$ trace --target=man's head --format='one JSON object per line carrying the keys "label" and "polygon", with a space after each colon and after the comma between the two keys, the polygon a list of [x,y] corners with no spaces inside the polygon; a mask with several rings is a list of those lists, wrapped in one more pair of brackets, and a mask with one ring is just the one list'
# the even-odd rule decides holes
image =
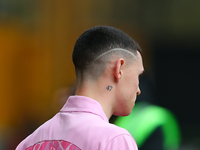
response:
{"label": "man's head", "polygon": [[109,59],[112,55],[118,55],[126,57],[129,61],[132,56],[133,55],[137,56],[137,51],[141,52],[141,50],[138,44],[129,36],[125,33],[118,29],[112,27],[106,26],[98,26],[96,27],[90,28],[90,29],[86,31],[80,36],[76,42],[73,53],[73,64],[74,62],[77,78],[79,80],[81,80],[85,78],[85,77],[89,77],[91,79],[96,79],[102,74]]}
{"label": "man's head", "polygon": [[[90,29],[86,31],[80,36],[76,42],[73,53],[73,60],[75,67],[77,78],[77,84],[81,85],[83,83],[90,83],[91,93],[95,93],[95,96],[94,95],[90,96],[98,101],[109,98],[112,102],[112,111],[115,115],[126,115],[130,114],[135,103],[136,96],[140,94],[139,83],[138,76],[144,71],[143,67],[141,53],[140,55],[141,50],[138,44],[129,36],[120,30],[112,27],[106,26],[98,26]],[[96,83],[100,83],[92,87],[91,84]],[[95,90],[96,86],[99,86],[98,90]],[[100,91],[97,94],[96,91]],[[89,94],[87,92],[86,96]],[[98,97],[96,95],[101,95]]]}

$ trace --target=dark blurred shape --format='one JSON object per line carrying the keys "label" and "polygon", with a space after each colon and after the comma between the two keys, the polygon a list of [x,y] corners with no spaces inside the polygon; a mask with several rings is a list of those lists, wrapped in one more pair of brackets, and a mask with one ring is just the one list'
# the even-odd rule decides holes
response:
{"label": "dark blurred shape", "polygon": [[199,140],[200,131],[199,128],[200,124],[199,119],[200,121],[199,108],[199,100],[200,94],[199,90],[200,78],[199,76],[200,72],[199,66],[200,62],[200,52],[199,37],[188,36],[187,38],[183,38],[176,41],[175,43],[170,40],[162,39],[158,40],[154,43],[155,51],[155,70],[156,92],[156,99],[159,100],[158,103],[159,105],[171,110],[177,117],[180,124],[183,141],[184,144],[189,143],[193,141]]}

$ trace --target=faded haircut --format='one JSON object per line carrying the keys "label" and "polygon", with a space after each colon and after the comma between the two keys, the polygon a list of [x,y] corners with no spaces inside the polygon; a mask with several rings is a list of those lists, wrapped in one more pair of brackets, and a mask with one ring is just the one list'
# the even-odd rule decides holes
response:
{"label": "faded haircut", "polygon": [[138,43],[133,40],[132,38],[122,31],[113,27],[107,26],[96,26],[85,31],[77,40],[75,44],[72,56],[73,61],[75,68],[77,79],[82,79],[86,76],[88,77],[86,78],[96,79],[103,74],[107,63],[115,56],[119,56],[125,59],[130,60],[134,59],[133,56],[137,56],[137,51],[141,52],[141,49]]}

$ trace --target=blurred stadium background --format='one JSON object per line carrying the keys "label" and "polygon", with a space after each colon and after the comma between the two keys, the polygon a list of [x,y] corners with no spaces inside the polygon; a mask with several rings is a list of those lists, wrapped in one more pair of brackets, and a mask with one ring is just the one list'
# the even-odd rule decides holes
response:
{"label": "blurred stadium background", "polygon": [[144,63],[146,71],[155,86],[156,100],[156,104],[171,110],[177,118],[180,126],[182,139],[181,150],[195,150],[200,149],[199,143],[200,139],[200,94],[199,90],[200,80],[200,73],[199,69],[200,59],[200,21],[199,17],[200,11],[200,0],[170,0],[166,1],[154,0],[103,0],[99,1],[89,0],[80,1],[42,0],[0,0],[0,150],[9,150],[14,149],[18,143],[40,125],[54,115],[61,108],[55,101],[56,92],[62,88],[71,86],[75,80],[75,74],[71,58],[71,55],[75,41],[83,31],[93,26],[100,25],[109,25],[120,29],[126,32],[140,44],[143,50]]}

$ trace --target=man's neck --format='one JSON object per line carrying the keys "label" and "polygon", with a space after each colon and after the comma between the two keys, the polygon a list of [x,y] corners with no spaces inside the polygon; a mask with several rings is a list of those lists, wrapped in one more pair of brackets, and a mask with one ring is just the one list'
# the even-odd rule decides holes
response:
{"label": "man's neck", "polygon": [[77,87],[75,95],[85,96],[93,99],[99,102],[101,105],[108,119],[109,120],[113,113],[113,109],[114,105],[112,96],[112,92],[107,88],[112,88],[107,86],[109,85],[104,84],[104,81],[101,82],[100,80],[97,82],[90,82],[79,84],[77,84]]}

